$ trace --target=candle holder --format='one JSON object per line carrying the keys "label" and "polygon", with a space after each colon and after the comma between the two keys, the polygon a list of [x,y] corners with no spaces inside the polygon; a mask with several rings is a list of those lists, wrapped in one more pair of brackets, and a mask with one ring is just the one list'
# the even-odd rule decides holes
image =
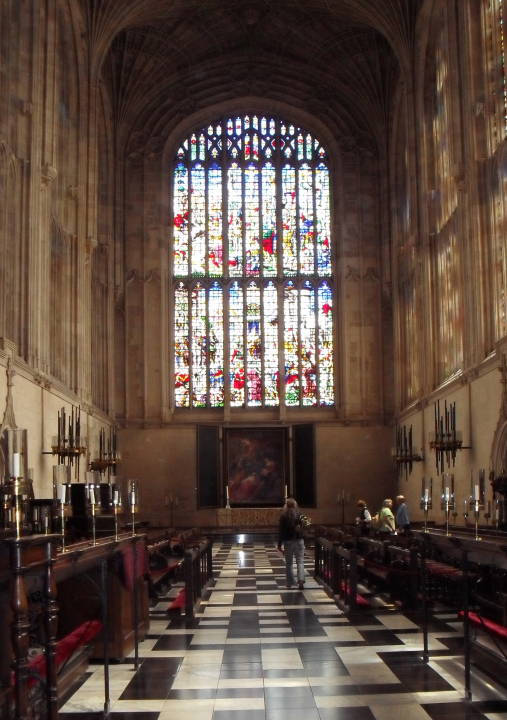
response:
{"label": "candle holder", "polygon": [[100,501],[100,488],[98,484],[94,482],[88,482],[86,485],[86,496],[90,507],[92,522],[92,541],[93,545],[96,545],[96,508]]}
{"label": "candle holder", "polygon": [[425,477],[423,477],[421,490],[420,507],[424,513],[424,532],[427,532],[428,513],[432,508],[433,486],[433,479],[431,478],[427,481]]}
{"label": "candle holder", "polygon": [[121,511],[122,513],[122,502],[121,491],[119,487],[115,485],[113,488],[113,492],[112,496],[113,500],[114,525],[115,529],[115,540],[118,541],[118,516]]}
{"label": "candle holder", "polygon": [[432,507],[432,499],[430,495],[425,495],[421,497],[420,503],[420,507],[424,513],[424,532],[427,533],[428,518],[428,514]]}
{"label": "candle holder", "polygon": [[132,479],[128,481],[128,492],[129,504],[131,513],[132,533],[131,531],[132,536],[135,536],[135,516],[138,508],[139,498],[139,492],[138,483],[136,479]]}
{"label": "candle holder", "polygon": [[450,536],[449,527],[449,518],[450,514],[455,508],[455,503],[454,494],[449,492],[448,488],[446,488],[446,491],[442,494],[441,499],[441,508],[445,514],[445,522],[446,536]]}
{"label": "candle holder", "polygon": [[66,509],[70,502],[70,483],[66,482],[67,476],[66,467],[61,465],[53,468],[53,484],[54,492],[59,508],[60,526],[61,548],[62,553],[66,552],[65,523]]}
{"label": "candle holder", "polygon": [[474,518],[474,522],[475,540],[477,541],[483,539],[479,535],[479,521],[481,509],[484,507],[480,503],[479,498],[475,498],[471,497],[470,502],[473,508]]}

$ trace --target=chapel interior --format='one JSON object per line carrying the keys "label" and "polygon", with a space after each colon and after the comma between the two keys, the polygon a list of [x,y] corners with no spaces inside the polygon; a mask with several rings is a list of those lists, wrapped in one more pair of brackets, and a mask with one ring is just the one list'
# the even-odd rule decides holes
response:
{"label": "chapel interior", "polygon": [[[360,497],[375,514],[387,497],[405,496],[413,527],[453,528],[472,539],[494,530],[500,547],[507,527],[507,8],[500,0],[0,0],[0,542],[50,535],[56,552],[138,526],[141,532],[190,531],[221,539],[225,533],[275,533],[285,497],[293,494],[314,527],[353,527]],[[21,556],[5,550],[11,578]],[[29,717],[26,702],[18,698],[18,718]],[[74,625],[62,604],[59,623]],[[22,640],[14,664],[23,672]]]}

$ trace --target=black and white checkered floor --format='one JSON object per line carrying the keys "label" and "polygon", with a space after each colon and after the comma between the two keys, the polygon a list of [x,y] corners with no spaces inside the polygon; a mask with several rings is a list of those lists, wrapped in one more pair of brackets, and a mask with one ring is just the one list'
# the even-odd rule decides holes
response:
{"label": "black and white checkered floor", "polygon": [[[430,659],[427,665],[421,661],[422,635],[415,616],[389,608],[345,617],[310,575],[312,556],[307,555],[307,579],[304,591],[285,588],[284,564],[272,537],[234,536],[214,546],[215,585],[205,595],[194,620],[167,616],[167,599],[152,608],[149,636],[139,645],[140,666],[136,673],[131,662],[110,666],[111,720],[463,720],[507,720],[507,690],[473,668],[473,703],[465,702],[460,627],[454,614],[443,611],[432,615],[430,627]],[[60,710],[60,720],[92,720],[103,716],[103,674],[101,666],[92,666],[86,680]]]}

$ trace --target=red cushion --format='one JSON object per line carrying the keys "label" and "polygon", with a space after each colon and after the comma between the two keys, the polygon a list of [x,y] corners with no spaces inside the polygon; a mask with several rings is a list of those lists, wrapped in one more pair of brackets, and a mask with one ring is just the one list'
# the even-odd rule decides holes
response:
{"label": "red cushion", "polygon": [[[57,642],[55,659],[57,670],[67,661],[78,648],[89,643],[102,629],[102,623],[97,620],[92,620],[83,623],[66,636]],[[30,660],[28,665],[29,671],[36,673],[41,677],[46,677],[46,655],[41,653]]]}
{"label": "red cushion", "polygon": [[[483,618],[473,611],[468,614],[470,622],[478,626],[483,627],[489,630],[495,634],[503,638],[507,638],[507,627],[506,627],[486,618]],[[463,617],[464,615],[464,611],[460,611],[458,616]]]}
{"label": "red cushion", "polygon": [[185,607],[186,595],[185,588],[182,588],[177,596],[169,605],[168,610],[181,609]]}

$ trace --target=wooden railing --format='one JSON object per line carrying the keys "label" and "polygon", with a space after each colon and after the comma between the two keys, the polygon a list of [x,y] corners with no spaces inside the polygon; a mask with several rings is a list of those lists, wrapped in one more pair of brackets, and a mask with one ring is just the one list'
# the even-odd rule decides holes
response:
{"label": "wooden railing", "polygon": [[186,617],[193,617],[195,605],[201,597],[204,588],[213,579],[212,552],[212,540],[206,539],[196,547],[185,550],[183,565],[183,573],[185,584],[185,613]]}
{"label": "wooden railing", "polygon": [[321,537],[316,537],[315,542],[315,578],[324,584],[332,595],[337,597],[339,605],[346,609],[352,609],[356,607],[357,597],[357,554],[355,549],[350,549]]}

